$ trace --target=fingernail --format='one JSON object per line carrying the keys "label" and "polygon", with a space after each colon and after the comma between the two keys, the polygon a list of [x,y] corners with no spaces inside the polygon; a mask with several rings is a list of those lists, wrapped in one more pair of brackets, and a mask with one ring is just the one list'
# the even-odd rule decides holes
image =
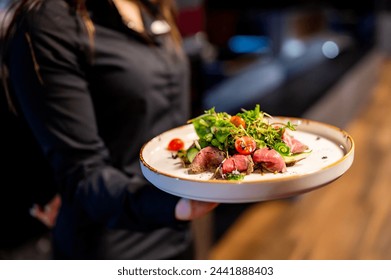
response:
{"label": "fingernail", "polygon": [[33,207],[29,209],[29,213],[32,217],[36,217],[36,209],[37,208]]}
{"label": "fingernail", "polygon": [[176,213],[176,218],[179,220],[189,220],[191,216],[191,208],[190,201],[187,199],[181,198],[178,202],[175,209]]}

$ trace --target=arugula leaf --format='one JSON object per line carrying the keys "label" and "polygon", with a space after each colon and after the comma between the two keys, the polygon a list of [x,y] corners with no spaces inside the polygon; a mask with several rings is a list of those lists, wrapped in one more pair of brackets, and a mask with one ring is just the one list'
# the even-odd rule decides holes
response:
{"label": "arugula leaf", "polygon": [[204,112],[206,113],[188,121],[193,124],[196,132],[199,138],[199,144],[202,148],[208,146],[213,146],[227,152],[234,149],[234,144],[236,139],[245,135],[252,137],[257,142],[257,148],[267,147],[275,149],[284,156],[290,155],[289,147],[281,140],[285,129],[295,130],[295,127],[289,121],[287,124],[279,123],[270,123],[272,117],[268,114],[260,110],[260,106],[258,103],[253,110],[243,110],[236,115],[240,117],[246,122],[246,128],[241,127],[236,127],[230,120],[232,116],[225,112],[216,112],[214,107]]}

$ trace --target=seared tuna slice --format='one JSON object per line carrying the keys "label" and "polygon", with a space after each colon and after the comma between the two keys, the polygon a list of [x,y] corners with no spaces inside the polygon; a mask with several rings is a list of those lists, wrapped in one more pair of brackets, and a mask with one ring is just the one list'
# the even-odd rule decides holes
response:
{"label": "seared tuna slice", "polygon": [[253,159],[254,163],[260,163],[262,167],[271,172],[286,172],[286,165],[282,156],[276,151],[272,149],[266,148],[262,148],[256,150],[253,155]]}
{"label": "seared tuna slice", "polygon": [[214,172],[217,167],[222,163],[225,158],[225,153],[217,148],[211,146],[207,146],[199,151],[190,165],[189,168],[188,172],[192,174],[196,174],[208,171]]}
{"label": "seared tuna slice", "polygon": [[247,175],[252,173],[253,171],[253,167],[254,165],[251,156],[242,155],[238,154],[236,154],[231,157],[227,158],[222,164],[221,170],[223,174],[230,173],[234,172],[232,171],[246,172]]}

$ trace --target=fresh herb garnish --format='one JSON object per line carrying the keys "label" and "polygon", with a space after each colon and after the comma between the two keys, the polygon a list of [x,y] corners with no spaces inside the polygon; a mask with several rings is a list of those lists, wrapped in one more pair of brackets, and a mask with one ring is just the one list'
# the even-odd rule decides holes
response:
{"label": "fresh herb garnish", "polygon": [[199,138],[198,142],[201,147],[214,146],[227,153],[234,149],[235,140],[243,136],[249,136],[253,138],[257,144],[257,148],[269,147],[275,149],[284,156],[289,155],[290,151],[289,147],[281,140],[285,129],[295,130],[295,126],[289,122],[287,124],[283,123],[273,123],[270,115],[260,110],[260,106],[257,104],[253,110],[245,110],[235,115],[242,118],[246,124],[245,127],[241,126],[236,126],[230,121],[232,116],[225,112],[216,112],[214,107],[205,111],[205,113],[189,121],[191,123],[193,123],[195,130]]}

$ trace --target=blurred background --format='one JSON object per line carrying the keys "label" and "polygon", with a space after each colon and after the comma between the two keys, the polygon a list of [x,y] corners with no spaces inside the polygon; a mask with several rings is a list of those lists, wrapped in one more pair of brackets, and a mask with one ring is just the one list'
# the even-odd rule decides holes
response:
{"label": "blurred background", "polygon": [[356,155],[354,164],[342,178],[319,190],[289,199],[247,204],[221,204],[211,216],[195,223],[198,230],[199,257],[215,259],[391,259],[390,218],[391,174],[387,171],[389,167],[386,163],[391,145],[391,134],[387,117],[390,106],[391,74],[388,59],[391,49],[391,26],[390,15],[391,1],[381,0],[352,2],[340,0],[223,1],[216,0],[195,1],[181,1],[179,22],[185,39],[185,47],[192,62],[193,74],[193,112],[195,116],[212,107],[234,114],[242,108],[251,109],[258,103],[262,110],[271,114],[308,118],[332,124],[348,131],[356,141]]}
{"label": "blurred background", "polygon": [[194,83],[193,88],[193,110],[195,114],[214,106],[217,110],[235,113],[242,108],[252,107],[254,103],[260,103],[263,110],[275,115],[300,116],[321,98],[332,86],[373,48],[376,42],[378,15],[387,8],[385,3],[365,0],[355,4],[348,5],[342,1],[330,0],[230,1],[221,1],[217,0],[203,1],[179,1],[180,12],[179,23],[185,38],[185,47],[193,62]]}
{"label": "blurred background", "polygon": [[[391,175],[388,171],[390,160],[391,135],[389,117],[391,81],[391,64],[388,59],[391,52],[391,0],[362,0],[354,2],[341,0],[276,0],[272,1],[230,0],[178,0],[178,24],[184,39],[184,47],[190,61],[192,78],[191,89],[192,115],[196,116],[211,107],[234,114],[242,108],[251,109],[258,103],[262,110],[272,115],[302,117],[329,123],[347,130],[356,141],[356,157],[353,166],[342,178],[319,190],[290,199],[244,204],[222,204],[210,215],[194,222],[198,258],[203,259],[391,259]],[[2,186],[2,221],[13,221],[23,236],[0,236],[2,247],[0,258],[48,258],[50,251],[50,233],[29,217],[30,196],[17,211],[10,206],[17,195],[8,188]],[[3,132],[16,127],[7,125],[13,119],[7,113],[4,99],[0,100],[2,113],[1,125]],[[16,152],[4,149],[1,156],[10,167]],[[23,153],[27,163],[36,161],[36,155],[29,154],[28,148]],[[0,0],[0,10],[4,10],[10,1]],[[1,147],[8,147],[6,141]],[[7,173],[12,179],[14,174]]]}

